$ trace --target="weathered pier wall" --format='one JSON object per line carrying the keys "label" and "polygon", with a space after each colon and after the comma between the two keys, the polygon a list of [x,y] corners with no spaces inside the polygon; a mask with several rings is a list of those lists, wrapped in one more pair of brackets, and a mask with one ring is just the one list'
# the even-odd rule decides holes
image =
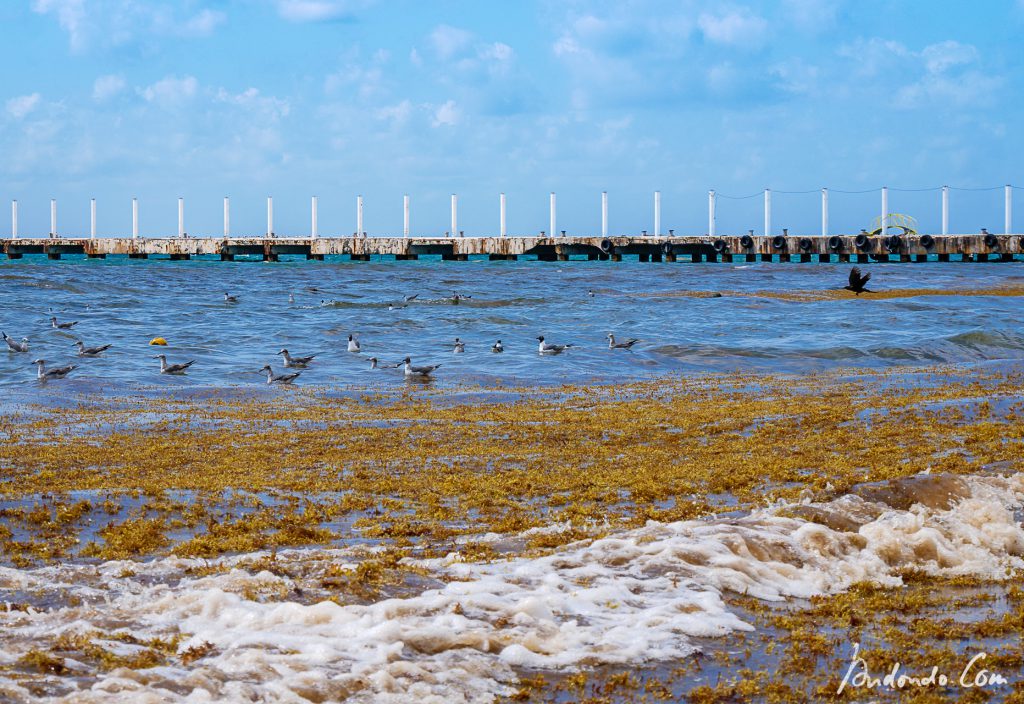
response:
{"label": "weathered pier wall", "polygon": [[544,261],[564,261],[581,254],[589,259],[620,261],[624,256],[635,255],[642,261],[736,262],[748,261],[843,262],[900,261],[904,262],[945,261],[1009,261],[1024,259],[1024,235],[998,235],[987,233],[964,235],[896,235],[882,236],[865,234],[842,236],[787,236],[658,237],[636,236],[606,237],[411,237],[268,237],[238,238],[208,237],[146,238],[23,238],[0,240],[0,252],[14,260],[27,255],[45,255],[54,260],[66,255],[84,255],[93,259],[120,256],[142,259],[151,257],[184,260],[205,255],[226,261],[253,255],[272,262],[283,255],[297,255],[316,260],[341,255],[356,260],[368,260],[375,255],[408,261],[426,255],[439,255],[446,260],[464,260],[473,255],[484,255],[495,261],[534,255]]}

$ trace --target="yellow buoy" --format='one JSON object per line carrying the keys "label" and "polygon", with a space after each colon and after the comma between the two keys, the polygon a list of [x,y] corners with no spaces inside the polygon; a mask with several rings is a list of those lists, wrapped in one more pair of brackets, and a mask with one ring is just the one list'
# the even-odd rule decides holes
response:
{"label": "yellow buoy", "polygon": [[156,337],[151,340],[149,344],[152,345],[166,346],[167,342],[164,338],[160,337]]}

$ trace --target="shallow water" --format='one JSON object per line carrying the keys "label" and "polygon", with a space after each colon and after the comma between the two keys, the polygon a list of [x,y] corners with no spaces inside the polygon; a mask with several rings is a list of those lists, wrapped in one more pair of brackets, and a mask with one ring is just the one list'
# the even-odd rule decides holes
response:
{"label": "shallow water", "polygon": [[[640,379],[660,374],[710,371],[793,372],[816,369],[1016,360],[1024,358],[1024,311],[1017,297],[922,296],[913,298],[800,301],[754,296],[695,297],[650,295],[686,291],[780,292],[833,290],[844,285],[849,264],[662,264],[633,262],[444,262],[428,257],[416,262],[281,261],[277,263],[200,261],[186,262],[70,259],[56,263],[34,257],[0,263],[0,294],[5,302],[0,327],[14,338],[29,337],[30,354],[0,353],[0,386],[40,400],[72,392],[117,392],[148,387],[195,390],[259,385],[265,379],[255,371],[267,363],[281,366],[276,352],[285,346],[295,355],[318,354],[315,364],[298,379],[301,384],[396,386],[406,383],[398,370],[368,371],[370,355],[392,363],[410,354],[415,363],[442,364],[434,383],[444,385],[502,382],[527,385]],[[1024,264],[866,264],[877,290],[904,288],[990,288],[1024,283]],[[39,356],[56,365],[81,364],[69,379],[41,387],[29,362]],[[153,354],[165,351],[171,362],[197,360],[186,377],[160,376]],[[538,356],[535,337],[579,346],[553,358]],[[89,345],[114,344],[101,359],[78,359],[72,345],[77,338]],[[608,350],[606,336],[641,339],[632,351]],[[61,320],[81,321],[72,331],[52,330],[48,321],[51,312]],[[360,338],[363,354],[348,354],[345,341],[351,332]],[[410,306],[389,311],[387,303],[415,293],[418,297]],[[465,354],[453,354],[451,344],[457,336],[466,342]],[[454,290],[473,297],[455,306],[448,299]],[[168,339],[166,349],[147,346],[156,335]],[[500,337],[506,353],[492,354],[489,347]],[[237,305],[223,302],[225,290],[241,297]]]}

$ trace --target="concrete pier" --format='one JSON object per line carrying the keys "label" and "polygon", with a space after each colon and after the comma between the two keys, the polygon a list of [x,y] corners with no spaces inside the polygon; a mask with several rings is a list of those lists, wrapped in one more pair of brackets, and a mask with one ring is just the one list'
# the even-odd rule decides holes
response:
{"label": "concrete pier", "polygon": [[43,255],[56,260],[65,255],[83,255],[95,258],[111,256],[181,260],[206,256],[228,262],[245,255],[276,262],[281,255],[300,255],[312,261],[338,255],[362,262],[375,258],[413,260],[434,254],[447,261],[463,261],[472,256],[485,256],[492,260],[511,260],[532,255],[542,261],[565,261],[574,256],[591,260],[622,261],[623,256],[636,256],[640,261],[725,262],[782,261],[805,262],[841,262],[1008,261],[1024,259],[1024,235],[1000,235],[989,233],[962,235],[873,235],[791,236],[787,234],[770,237],[746,235],[729,236],[657,237],[633,236],[594,237],[590,236],[468,237],[271,237],[234,238],[212,237],[143,238],[133,237],[60,237],[0,239],[0,252],[15,260],[27,255]]}

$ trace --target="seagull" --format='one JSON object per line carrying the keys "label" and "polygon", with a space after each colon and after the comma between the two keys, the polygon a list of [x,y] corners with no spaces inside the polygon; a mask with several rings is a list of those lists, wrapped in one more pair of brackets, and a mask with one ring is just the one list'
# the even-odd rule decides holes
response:
{"label": "seagull", "polygon": [[408,305],[407,304],[403,304],[397,305],[393,303],[389,303],[388,306],[388,311],[392,311],[396,309],[400,309],[408,307]]}
{"label": "seagull", "polygon": [[410,295],[406,295],[402,298],[406,303],[410,302],[414,300],[419,296],[418,292],[417,294]]}
{"label": "seagull", "polygon": [[854,267],[851,271],[849,277],[849,284],[843,289],[852,291],[858,296],[863,292],[873,292],[864,287],[871,278],[871,273],[862,274],[858,267]]}
{"label": "seagull", "polygon": [[590,297],[594,297],[595,295],[594,291],[592,289],[588,289],[588,296]]}
{"label": "seagull", "polygon": [[2,332],[3,339],[7,344],[11,352],[25,353],[29,351],[28,338],[24,336],[20,342],[19,342],[7,336],[5,332]]}
{"label": "seagull", "polygon": [[193,365],[195,360],[192,360],[186,363],[174,364],[168,364],[166,360],[166,355],[160,354],[153,357],[160,360],[160,372],[163,374],[183,374],[189,367]]}
{"label": "seagull", "polygon": [[406,377],[411,377],[415,376],[422,377],[427,377],[431,375],[433,371],[440,367],[441,365],[424,366],[414,367],[411,364],[411,357],[407,357],[403,360],[404,366],[404,372]]}
{"label": "seagull", "polygon": [[629,349],[640,340],[637,339],[630,339],[624,342],[616,342],[613,333],[608,333],[609,347],[611,349]]}
{"label": "seagull", "polygon": [[465,349],[465,343],[458,338],[455,338],[453,353],[464,353]]}
{"label": "seagull", "polygon": [[453,291],[451,298],[449,299],[452,304],[458,304],[461,300],[470,299],[472,298],[472,296],[464,295]]}
{"label": "seagull", "polygon": [[360,344],[351,333],[348,337],[348,343],[347,350],[352,353],[359,353],[361,350]]}
{"label": "seagull", "polygon": [[70,365],[46,370],[45,367],[46,360],[42,359],[38,359],[31,362],[37,365],[37,378],[43,381],[51,379],[57,379],[66,377],[72,371],[77,368],[77,365]]}
{"label": "seagull", "polygon": [[230,303],[237,303],[239,299],[237,295],[231,295],[225,291],[224,296],[225,302]]}
{"label": "seagull", "polygon": [[494,353],[502,353],[504,350],[501,340],[497,340],[495,344],[492,346],[491,351]]}
{"label": "seagull", "polygon": [[289,293],[288,298],[288,303],[290,304],[294,304],[295,302],[294,295],[291,293]]}
{"label": "seagull", "polygon": [[259,371],[267,373],[267,383],[268,385],[276,383],[283,384],[291,384],[302,372],[298,372],[279,374],[275,374],[269,364],[261,368]]}
{"label": "seagull", "polygon": [[78,349],[78,355],[81,357],[99,357],[101,353],[113,346],[110,344],[94,347],[85,347],[84,343],[79,339],[75,344]]}
{"label": "seagull", "polygon": [[287,349],[281,349],[278,354],[283,356],[283,363],[285,368],[294,368],[305,369],[312,362],[316,355],[311,355],[303,357],[292,357],[289,353]]}
{"label": "seagull", "polygon": [[537,338],[539,345],[538,349],[540,354],[549,354],[551,355],[558,354],[567,349],[574,346],[573,344],[559,345],[544,342],[546,341],[542,335]]}
{"label": "seagull", "polygon": [[70,329],[74,326],[78,324],[78,321],[74,321],[61,323],[58,323],[56,317],[51,317],[50,320],[53,328],[58,329]]}
{"label": "seagull", "polygon": [[370,363],[370,368],[371,370],[381,368],[378,364],[378,360],[376,357],[372,357],[369,359]]}

